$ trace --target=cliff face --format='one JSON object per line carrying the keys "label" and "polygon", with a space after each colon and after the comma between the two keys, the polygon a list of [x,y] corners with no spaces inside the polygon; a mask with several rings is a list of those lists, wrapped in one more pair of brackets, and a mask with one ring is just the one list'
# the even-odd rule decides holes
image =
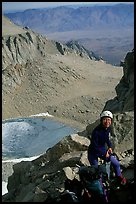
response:
{"label": "cliff face", "polygon": [[59,53],[58,49],[56,47],[54,42],[54,44],[46,39],[39,35],[37,35],[30,31],[26,31],[26,32],[14,35],[7,36],[7,35],[3,36],[2,39],[2,71],[3,87],[3,91],[7,91],[11,92],[15,91],[15,87],[16,89],[21,83],[26,74],[26,70],[28,69],[28,64],[30,65],[33,61],[37,60],[46,56],[47,51],[47,47],[49,48],[50,46],[50,49],[48,49],[48,53]]}
{"label": "cliff face", "polygon": [[[11,64],[13,65],[18,63],[21,64],[27,64],[25,63],[29,60],[33,60],[37,55],[37,57],[42,53],[41,46],[39,45],[43,44],[44,45],[46,41],[47,40],[42,41],[40,40],[43,40],[37,37],[39,36],[35,36],[32,32],[23,32],[25,33],[17,34],[18,35],[3,36],[2,41],[2,45],[3,63],[3,69],[4,69]],[[41,44],[39,44],[40,42],[41,41]]]}
{"label": "cliff face", "polygon": [[104,109],[105,110],[110,110],[113,112],[121,112],[130,111],[134,111],[134,50],[130,51],[132,52],[128,52],[123,63],[122,62],[123,68],[123,72],[124,74],[118,85],[117,85],[115,89],[117,94],[117,95],[114,99],[107,101],[105,106]]}

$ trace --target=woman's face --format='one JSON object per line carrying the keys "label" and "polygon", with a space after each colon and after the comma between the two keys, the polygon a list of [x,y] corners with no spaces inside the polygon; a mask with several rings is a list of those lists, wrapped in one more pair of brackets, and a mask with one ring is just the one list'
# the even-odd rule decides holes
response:
{"label": "woman's face", "polygon": [[111,124],[112,123],[112,119],[109,117],[103,117],[102,119],[102,123],[105,128],[108,128]]}

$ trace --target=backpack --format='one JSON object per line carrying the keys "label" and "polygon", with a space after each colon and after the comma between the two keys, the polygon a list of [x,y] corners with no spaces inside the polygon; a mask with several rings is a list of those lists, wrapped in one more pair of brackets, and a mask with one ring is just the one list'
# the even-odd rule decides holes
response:
{"label": "backpack", "polygon": [[104,166],[100,168],[98,168],[94,166],[83,166],[79,168],[79,174],[81,182],[83,186],[83,187],[88,194],[89,196],[89,200],[93,201],[94,203],[97,202],[106,203],[108,202],[108,198],[107,194],[106,189],[103,183],[107,176],[106,168],[104,168]]}
{"label": "backpack", "polygon": [[64,188],[65,188],[64,192],[61,193],[60,198],[60,203],[65,203],[78,202],[78,204],[81,200],[82,188],[81,182],[76,179],[70,180],[71,179],[66,179],[64,184]]}
{"label": "backpack", "polygon": [[80,203],[85,202],[99,203],[104,204],[108,202],[108,198],[106,190],[104,185],[103,184],[104,180],[106,180],[107,176],[105,165],[104,165],[99,168],[97,168],[93,166],[83,166],[79,167],[79,172],[80,181],[76,180],[78,179],[69,180],[71,179],[66,179],[64,185],[65,190],[61,193],[60,198],[60,203],[64,203],[76,202]]}

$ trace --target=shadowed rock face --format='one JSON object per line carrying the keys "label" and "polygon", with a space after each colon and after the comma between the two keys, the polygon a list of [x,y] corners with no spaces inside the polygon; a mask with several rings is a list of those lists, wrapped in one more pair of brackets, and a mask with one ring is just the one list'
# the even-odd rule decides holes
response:
{"label": "shadowed rock face", "polygon": [[116,89],[117,96],[113,99],[106,102],[106,104],[104,108],[104,110],[110,110],[113,112],[121,112],[130,111],[134,111],[134,50],[130,51],[132,52],[128,52],[123,63],[123,70],[124,74],[118,85],[117,85],[115,89]]}

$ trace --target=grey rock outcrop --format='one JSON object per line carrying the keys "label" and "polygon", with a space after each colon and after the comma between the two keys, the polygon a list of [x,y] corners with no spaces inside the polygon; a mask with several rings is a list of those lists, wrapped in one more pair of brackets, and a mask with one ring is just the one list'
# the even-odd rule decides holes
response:
{"label": "grey rock outcrop", "polygon": [[68,47],[75,51],[76,54],[82,56],[80,57],[85,57],[89,59],[96,60],[100,60],[101,58],[97,56],[91,51],[88,50],[82,45],[77,41],[71,40],[73,41],[70,41],[66,43],[67,47]]}
{"label": "grey rock outcrop", "polygon": [[[67,45],[63,45],[62,43],[50,40],[43,36],[29,29],[24,28],[24,29],[16,25],[7,18],[4,16],[2,16],[3,35],[2,38],[2,70],[4,70],[11,65],[16,66],[14,65],[18,64],[22,65],[32,61],[41,57],[46,57],[46,54],[62,54],[62,55],[70,53],[75,53],[76,50],[77,52],[77,49],[74,50],[74,47],[68,47]],[[15,29],[16,27],[16,32],[10,33],[10,32],[6,30],[9,26]],[[87,56],[87,51],[86,54]]]}
{"label": "grey rock outcrop", "polygon": [[115,113],[116,112],[134,111],[134,50],[130,51],[132,52],[128,52],[125,58],[123,65],[123,72],[124,74],[118,85],[117,85],[115,89],[117,94],[117,95],[114,99],[107,101],[105,105],[104,110],[110,110]]}
{"label": "grey rock outcrop", "polygon": [[[2,16],[3,29],[2,44],[2,67],[3,89],[6,90],[8,86],[11,92],[12,88],[16,88],[17,85],[21,85],[22,78],[25,74],[26,69],[28,69],[27,65],[33,62],[34,61],[38,60],[42,61],[44,59],[48,57],[46,56],[52,54],[59,55],[57,54],[64,55],[72,53],[75,53],[73,49],[66,46],[61,43],[49,40],[45,37],[36,33],[29,29],[24,28],[24,29],[14,24],[4,16]],[[11,34],[7,29],[9,26],[13,28],[16,31]]]}
{"label": "grey rock outcrop", "polygon": [[28,64],[29,64],[36,59],[38,59],[42,57],[45,57],[47,53],[47,47],[50,43],[50,51],[48,48],[48,53],[60,53],[56,47],[55,44],[50,41],[49,41],[44,37],[37,35],[31,31],[28,31],[23,33],[7,36],[9,35],[4,35],[2,38],[2,67],[3,91],[9,92],[13,92],[14,91],[16,87],[20,86],[23,78],[24,78],[26,73],[26,69],[28,69]]}
{"label": "grey rock outcrop", "polygon": [[[58,201],[62,192],[63,192],[65,188],[64,184],[65,184],[66,179],[72,180],[77,179],[75,180],[81,181],[78,173],[79,167],[83,165],[85,166],[89,166],[89,163],[87,159],[87,153],[88,145],[90,144],[90,140],[85,137],[77,135],[79,134],[74,134],[69,136],[64,137],[61,141],[52,147],[53,148],[48,149],[46,153],[38,158],[32,161],[23,161],[14,165],[13,168],[13,173],[8,179],[8,193],[2,196],[3,202],[44,202],[48,203]],[[130,166],[130,160],[131,162],[131,167],[134,159],[133,153],[129,151],[129,156],[127,158],[123,158],[123,154],[128,154],[126,151],[120,156],[122,164],[126,167]],[[127,175],[133,178],[133,171]]]}
{"label": "grey rock outcrop", "polygon": [[48,199],[54,199],[58,198],[60,194],[64,189],[64,182],[68,177],[71,181],[75,178],[79,179],[77,172],[78,168],[77,168],[76,164],[81,165],[88,165],[86,158],[84,155],[90,143],[89,139],[80,136],[76,134],[67,136],[58,143],[53,147],[47,151],[47,153],[36,159],[36,160],[18,163],[13,166],[13,170],[14,170],[13,174],[9,177],[8,182],[8,194],[3,195],[3,202],[37,202],[35,201],[41,202],[48,201]]}

